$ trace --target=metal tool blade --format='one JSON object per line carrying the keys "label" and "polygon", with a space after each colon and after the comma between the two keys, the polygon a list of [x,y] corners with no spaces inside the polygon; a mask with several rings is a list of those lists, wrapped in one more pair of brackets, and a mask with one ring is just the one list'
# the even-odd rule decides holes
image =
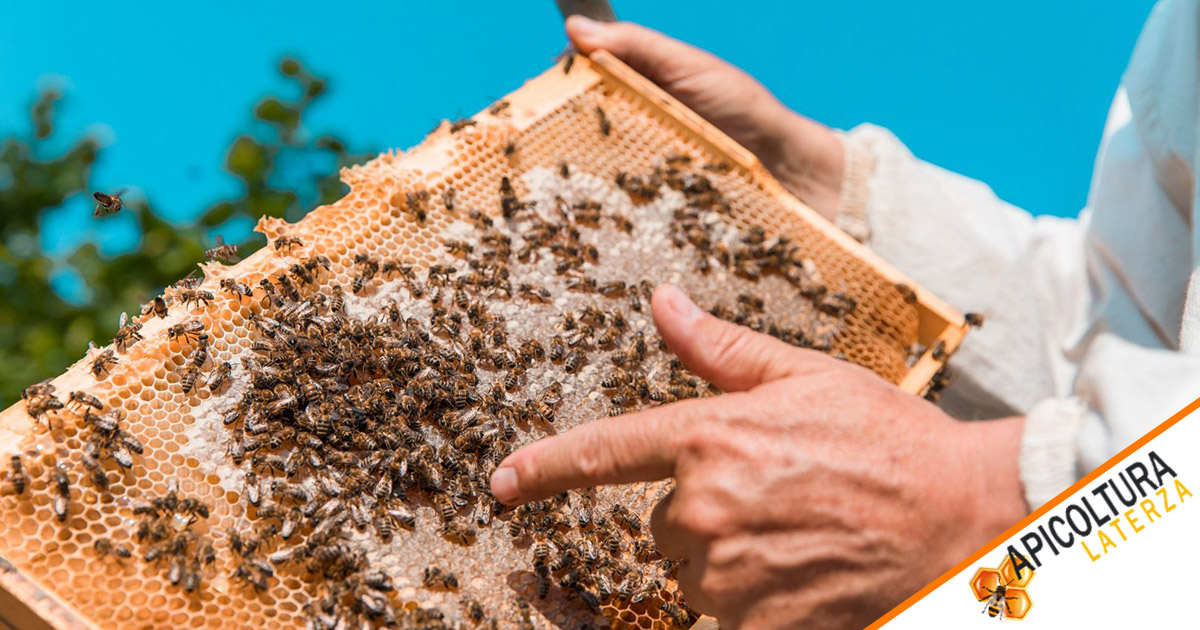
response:
{"label": "metal tool blade", "polygon": [[555,0],[563,16],[564,20],[571,15],[581,15],[599,21],[612,22],[617,20],[609,0]]}

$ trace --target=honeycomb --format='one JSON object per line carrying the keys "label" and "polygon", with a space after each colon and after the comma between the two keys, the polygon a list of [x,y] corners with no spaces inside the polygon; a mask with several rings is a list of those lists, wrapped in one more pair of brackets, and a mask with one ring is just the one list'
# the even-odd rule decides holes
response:
{"label": "honeycomb", "polygon": [[[954,312],[864,252],[791,198],[742,150],[604,53],[577,60],[568,74],[559,65],[472,119],[443,125],[409,153],[390,152],[341,174],[351,192],[292,225],[276,219],[259,222],[270,245],[235,265],[205,263],[199,283],[168,288],[160,315],[152,302],[110,346],[99,348],[0,416],[0,449],[6,474],[0,512],[0,619],[21,627],[87,628],[596,627],[671,628],[696,621],[674,584],[671,561],[658,555],[644,530],[652,506],[671,488],[668,482],[588,489],[515,511],[498,506],[487,493],[487,477],[506,452],[592,419],[715,391],[679,367],[659,344],[648,309],[648,287],[672,281],[716,314],[861,365],[915,393],[923,393],[964,329]],[[791,272],[758,274],[751,263],[771,255]],[[301,449],[302,440],[316,438],[322,449]]]}

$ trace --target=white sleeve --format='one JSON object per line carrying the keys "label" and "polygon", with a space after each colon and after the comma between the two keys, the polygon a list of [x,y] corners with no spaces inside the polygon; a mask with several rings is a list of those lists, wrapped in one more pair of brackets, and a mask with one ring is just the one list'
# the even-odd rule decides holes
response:
{"label": "white sleeve", "polygon": [[952,362],[953,379],[941,405],[953,416],[970,419],[1026,414],[1020,468],[1029,505],[1037,507],[1200,394],[1200,358],[1139,346],[1096,326],[1097,291],[1103,292],[1108,275],[1087,252],[1086,210],[1083,221],[1034,216],[999,199],[986,185],[918,160],[888,131],[865,124],[845,136],[846,166],[843,199],[836,222],[914,280],[960,310],[984,313],[986,326],[970,334]]}

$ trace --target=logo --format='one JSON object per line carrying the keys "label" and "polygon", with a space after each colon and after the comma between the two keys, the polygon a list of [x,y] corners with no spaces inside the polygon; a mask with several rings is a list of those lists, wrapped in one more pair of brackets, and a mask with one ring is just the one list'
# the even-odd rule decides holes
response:
{"label": "logo", "polygon": [[1025,562],[1019,576],[1015,569],[1011,555],[1006,557],[998,569],[980,568],[970,582],[971,589],[978,601],[984,602],[981,612],[993,618],[1019,620],[1024,618],[1033,606],[1032,600],[1026,591],[1034,576],[1034,570]]}

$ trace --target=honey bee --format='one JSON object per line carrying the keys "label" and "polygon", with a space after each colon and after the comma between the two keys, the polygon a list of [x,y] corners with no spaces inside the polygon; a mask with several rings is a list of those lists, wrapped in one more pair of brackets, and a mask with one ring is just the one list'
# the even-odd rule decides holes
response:
{"label": "honey bee", "polygon": [[96,397],[83,391],[72,391],[69,396],[68,405],[81,405],[93,408],[99,411],[103,411],[103,403]]}
{"label": "honey bee", "polygon": [[598,116],[599,128],[602,135],[609,136],[611,132],[611,124],[603,108],[599,106],[596,106],[595,110]]}
{"label": "honey bee", "polygon": [[640,535],[642,528],[641,520],[626,507],[620,504],[615,504],[611,510],[613,521],[619,525],[626,528],[632,535]]}
{"label": "honey bee", "polygon": [[945,341],[940,339],[932,346],[931,353],[932,358],[940,361],[945,359],[947,355]]}
{"label": "honey bee", "polygon": [[238,246],[225,243],[222,235],[216,236],[216,246],[205,251],[204,256],[206,260],[212,261],[232,262],[238,260]]}
{"label": "honey bee", "polygon": [[427,204],[430,194],[427,190],[421,190],[417,191],[404,193],[403,200],[403,204],[392,203],[414,217],[419,223],[424,223],[427,218]]}
{"label": "honey bee", "polygon": [[474,252],[474,246],[462,240],[447,240],[444,244],[447,250],[452,254],[465,256]]}
{"label": "honey bee", "polygon": [[150,313],[159,318],[166,318],[168,314],[168,308],[165,301],[161,296],[157,296],[150,302],[146,306],[143,310],[143,313]]}
{"label": "honey bee", "polygon": [[457,578],[453,573],[437,567],[426,567],[423,572],[422,582],[425,587],[429,589],[454,590],[460,586]]}
{"label": "honey bee", "polygon": [[206,383],[209,390],[215,392],[221,389],[230,377],[232,366],[230,362],[226,361],[218,365],[209,376]]}
{"label": "honey bee", "polygon": [[979,313],[969,312],[964,315],[964,319],[967,324],[973,328],[982,328],[985,322],[985,316]]}
{"label": "honey bee", "polygon": [[289,252],[296,247],[303,247],[304,245],[303,241],[297,237],[283,236],[274,239],[272,243],[275,250],[277,251],[288,250]]}
{"label": "honey bee", "polygon": [[764,300],[760,297],[743,293],[738,295],[737,299],[738,303],[751,310],[761,312],[764,308]]}
{"label": "honey bee", "polygon": [[55,470],[52,476],[53,483],[56,493],[52,502],[53,510],[57,519],[61,522],[66,520],[68,512],[68,504],[70,496],[70,483],[69,478],[65,472],[61,470]]}
{"label": "honey bee", "polygon": [[93,361],[91,367],[91,371],[94,377],[99,379],[111,371],[112,366],[117,364],[118,360],[113,349],[106,349],[97,356]]}
{"label": "honey bee", "polygon": [[20,495],[24,493],[29,484],[29,478],[24,468],[21,456],[15,453],[11,457],[11,465],[9,473],[9,480],[16,494]]}
{"label": "honey bee", "polygon": [[93,547],[98,556],[111,556],[122,559],[127,559],[132,557],[132,552],[128,546],[123,544],[117,544],[105,537],[100,537],[94,542]]}
{"label": "honey bee", "polygon": [[473,126],[477,124],[475,120],[468,118],[460,119],[453,122],[450,127],[450,131],[452,134],[456,133],[470,126]]}
{"label": "honey bee", "polygon": [[101,192],[94,192],[92,196],[97,203],[93,216],[97,217],[103,214],[117,214],[124,206],[121,196],[126,192],[126,189],[122,189],[117,192],[112,194],[108,194]]}
{"label": "honey bee", "polygon": [[180,379],[180,384],[181,388],[184,393],[190,393],[194,387],[196,382],[200,375],[200,369],[193,365],[185,369]]}
{"label": "honey bee", "polygon": [[101,490],[106,490],[109,484],[107,475],[96,458],[84,452],[81,456],[81,461],[90,476],[91,483]]}
{"label": "honey bee", "polygon": [[441,197],[444,207],[448,212],[452,212],[455,210],[456,198],[456,190],[454,186],[448,186],[446,190],[442,192]]}
{"label": "honey bee", "polygon": [[280,292],[289,299],[294,302],[298,302],[302,299],[299,292],[287,275],[277,274],[275,277],[275,281],[278,286]]}
{"label": "honey bee", "polygon": [[209,355],[208,350],[209,347],[207,335],[202,335],[199,342],[193,349],[189,361],[191,365],[198,369],[203,367],[204,364],[207,363]]}
{"label": "honey bee", "polygon": [[485,611],[481,604],[475,600],[470,598],[464,598],[461,603],[466,617],[471,621],[472,625],[478,625],[483,622],[486,615]]}
{"label": "honey bee", "polygon": [[517,213],[525,208],[525,204],[519,201],[511,182],[507,176],[501,177],[500,189],[502,214],[507,220],[515,217]]}
{"label": "honey bee", "polygon": [[171,326],[168,330],[168,336],[170,339],[199,340],[204,327],[203,322],[196,320],[192,320],[187,322]]}
{"label": "honey bee", "polygon": [[896,288],[901,294],[905,302],[909,304],[916,304],[918,301],[918,296],[914,290],[906,284],[902,283],[896,284]]}
{"label": "honey bee", "polygon": [[564,363],[564,368],[567,373],[572,374],[577,372],[582,362],[583,357],[580,351],[576,350],[572,350],[567,356]]}
{"label": "honey bee", "polygon": [[136,322],[131,322],[127,321],[127,315],[123,312],[120,319],[119,327],[113,341],[115,346],[119,352],[124,352],[132,345],[143,338],[140,332],[143,324]]}
{"label": "honey bee", "polygon": [[621,281],[611,281],[603,284],[598,287],[598,292],[605,297],[615,297],[625,293],[627,286],[625,282]]}
{"label": "honey bee", "polygon": [[571,173],[570,168],[567,162],[564,161],[559,163],[559,174],[562,178],[566,179],[570,177]]}
{"label": "honey bee", "polygon": [[549,356],[550,360],[556,363],[561,361],[565,357],[566,351],[566,345],[562,337],[558,335],[551,338]]}
{"label": "honey bee", "polygon": [[499,100],[488,109],[490,115],[497,116],[507,111],[511,104],[506,100]]}
{"label": "honey bee", "polygon": [[672,621],[677,627],[684,628],[690,627],[692,619],[680,606],[674,603],[667,602],[660,605],[660,610],[664,612]]}
{"label": "honey bee", "polygon": [[549,290],[544,287],[537,287],[528,283],[520,283],[518,286],[518,293],[524,297],[533,301],[542,303],[546,303],[550,301],[551,297]]}
{"label": "honey bee", "polygon": [[444,538],[456,544],[463,545],[468,545],[476,538],[476,531],[472,528],[459,523],[452,523],[448,522],[443,524],[442,529],[442,534]]}

